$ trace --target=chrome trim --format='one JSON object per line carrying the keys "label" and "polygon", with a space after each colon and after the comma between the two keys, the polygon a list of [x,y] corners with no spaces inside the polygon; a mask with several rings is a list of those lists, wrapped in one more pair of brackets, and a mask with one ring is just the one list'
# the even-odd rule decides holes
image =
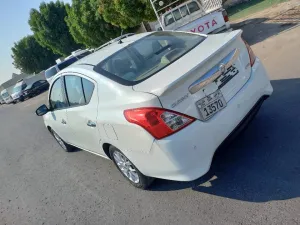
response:
{"label": "chrome trim", "polygon": [[239,55],[240,51],[239,49],[235,49],[231,52],[211,69],[205,74],[197,80],[190,85],[189,90],[190,93],[193,94],[197,92],[202,88],[211,83],[221,75],[222,75],[222,72],[220,70],[220,65],[225,65],[225,67],[226,69],[232,65],[237,59]]}

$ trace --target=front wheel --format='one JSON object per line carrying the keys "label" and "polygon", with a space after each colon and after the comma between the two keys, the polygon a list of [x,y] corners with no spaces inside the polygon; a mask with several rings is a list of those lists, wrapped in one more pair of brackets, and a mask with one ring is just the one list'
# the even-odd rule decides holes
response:
{"label": "front wheel", "polygon": [[72,146],[68,144],[60,138],[60,136],[54,131],[52,130],[50,131],[55,139],[64,151],[69,152],[73,151],[73,146]]}
{"label": "front wheel", "polygon": [[154,180],[154,178],[148,177],[142,174],[135,166],[120,150],[113,146],[110,146],[109,151],[110,156],[112,160],[118,169],[127,180],[134,186],[141,189],[147,189],[151,184]]}

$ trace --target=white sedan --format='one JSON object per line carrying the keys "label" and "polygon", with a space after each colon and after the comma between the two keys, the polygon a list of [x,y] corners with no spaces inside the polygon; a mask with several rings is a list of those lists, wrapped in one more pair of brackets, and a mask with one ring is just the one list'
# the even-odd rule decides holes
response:
{"label": "white sedan", "polygon": [[112,160],[127,180],[136,187],[146,189],[155,178],[160,178],[181,181],[190,181],[199,178],[209,170],[216,149],[240,127],[252,119],[265,99],[271,95],[273,90],[265,70],[261,62],[254,54],[249,46],[241,37],[241,31],[234,32],[212,35],[205,35],[182,32],[157,32],[135,35],[109,45],[88,56],[60,72],[54,77],[49,90],[49,107],[43,105],[37,109],[36,114],[44,117],[45,125],[64,150],[69,151],[76,147]]}

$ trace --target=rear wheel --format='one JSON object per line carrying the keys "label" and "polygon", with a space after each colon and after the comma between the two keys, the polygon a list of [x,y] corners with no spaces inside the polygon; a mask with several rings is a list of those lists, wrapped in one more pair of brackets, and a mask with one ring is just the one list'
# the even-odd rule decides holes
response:
{"label": "rear wheel", "polygon": [[60,136],[54,131],[52,130],[50,131],[55,139],[64,151],[69,152],[73,151],[74,147],[68,144],[60,138]]}
{"label": "rear wheel", "polygon": [[141,189],[147,189],[151,184],[154,180],[154,178],[148,177],[142,174],[135,166],[120,150],[113,146],[110,146],[109,151],[110,156],[113,161],[118,169],[127,180],[134,186]]}

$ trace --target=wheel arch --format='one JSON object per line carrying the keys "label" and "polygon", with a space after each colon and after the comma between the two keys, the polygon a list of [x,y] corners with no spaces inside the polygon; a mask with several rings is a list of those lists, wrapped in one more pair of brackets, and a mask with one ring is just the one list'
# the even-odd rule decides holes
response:
{"label": "wheel arch", "polygon": [[114,146],[113,145],[108,143],[104,143],[102,146],[102,148],[105,153],[110,160],[111,158],[109,152],[109,150],[110,146]]}

